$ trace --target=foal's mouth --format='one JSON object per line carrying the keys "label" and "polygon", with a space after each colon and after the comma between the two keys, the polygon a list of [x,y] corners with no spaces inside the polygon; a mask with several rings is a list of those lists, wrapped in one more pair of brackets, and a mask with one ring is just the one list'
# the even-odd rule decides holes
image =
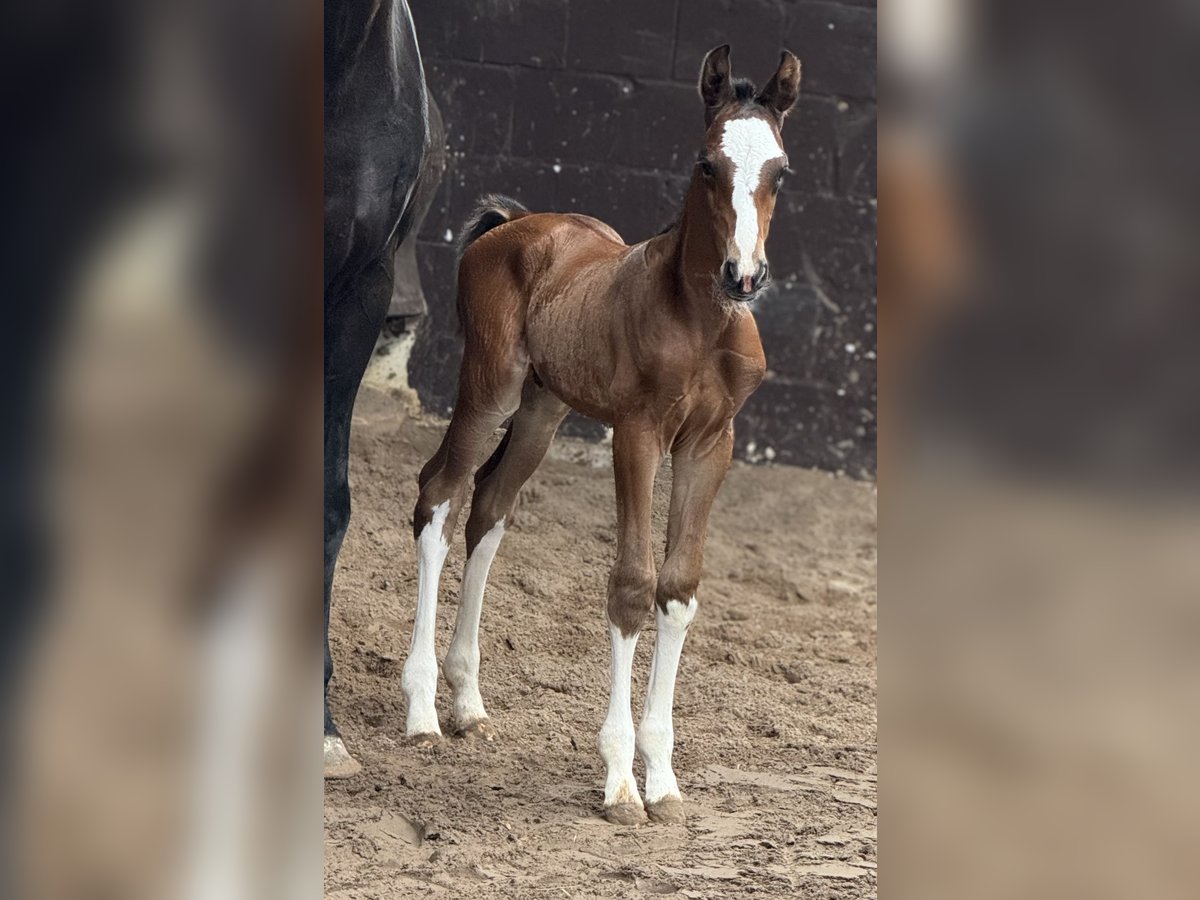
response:
{"label": "foal's mouth", "polygon": [[749,291],[744,291],[738,286],[732,286],[724,282],[721,278],[714,276],[712,280],[712,286],[713,296],[718,303],[730,308],[749,304],[758,298],[770,284],[769,278]]}
{"label": "foal's mouth", "polygon": [[741,286],[735,287],[722,284],[719,288],[722,294],[737,303],[748,303],[754,300],[764,293],[771,283],[769,276],[757,285],[749,290],[745,290]]}
{"label": "foal's mouth", "polygon": [[727,259],[715,281],[715,289],[725,298],[736,303],[748,303],[763,293],[770,283],[770,270],[765,261],[761,262],[753,275],[739,275],[736,263]]}

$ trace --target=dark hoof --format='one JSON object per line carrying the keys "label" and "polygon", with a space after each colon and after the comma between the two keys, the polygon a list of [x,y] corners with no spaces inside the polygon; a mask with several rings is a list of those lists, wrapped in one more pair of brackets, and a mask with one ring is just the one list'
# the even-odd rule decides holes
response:
{"label": "dark hoof", "polygon": [[491,742],[495,740],[497,733],[489,719],[485,718],[474,721],[457,729],[456,734],[466,740]]}
{"label": "dark hoof", "polygon": [[605,807],[604,814],[607,821],[615,825],[630,826],[641,824],[645,822],[647,818],[645,810],[640,803],[624,802]]}
{"label": "dark hoof", "polygon": [[324,779],[346,779],[359,774],[362,770],[361,764],[351,756],[345,746],[344,742],[341,737],[327,735],[324,739]]}
{"label": "dark hoof", "polygon": [[683,824],[686,819],[683,803],[680,797],[675,795],[668,795],[659,800],[646,804],[646,811],[651,821],[663,824]]}
{"label": "dark hoof", "polygon": [[442,736],[437,733],[428,732],[409,736],[406,738],[408,745],[418,748],[431,748],[442,741]]}

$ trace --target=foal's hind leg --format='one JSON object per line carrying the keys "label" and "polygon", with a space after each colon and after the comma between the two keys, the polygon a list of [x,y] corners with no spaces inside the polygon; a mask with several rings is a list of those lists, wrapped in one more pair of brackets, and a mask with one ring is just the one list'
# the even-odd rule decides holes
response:
{"label": "foal's hind leg", "polygon": [[437,670],[435,632],[439,580],[472,471],[481,461],[485,445],[498,426],[517,410],[525,364],[511,357],[498,359],[468,345],[461,372],[458,401],[442,445],[420,473],[420,492],[412,520],[418,553],[418,599],[411,646],[402,676],[402,686],[408,702],[406,734],[417,741],[430,743],[441,735],[435,705]]}
{"label": "foal's hind leg", "polygon": [[490,460],[479,470],[466,530],[468,556],[464,571],[454,636],[444,662],[443,671],[454,692],[454,722],[456,731],[464,736],[491,739],[495,736],[485,712],[478,681],[480,655],[478,636],[483,597],[489,570],[502,538],[506,519],[512,512],[519,491],[541,462],[568,407],[529,377],[525,382],[520,406],[503,440]]}

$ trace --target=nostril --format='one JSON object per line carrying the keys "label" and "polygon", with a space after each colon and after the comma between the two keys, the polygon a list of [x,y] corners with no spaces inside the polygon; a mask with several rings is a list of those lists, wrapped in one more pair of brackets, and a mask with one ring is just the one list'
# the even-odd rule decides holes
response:
{"label": "nostril", "polygon": [[754,284],[756,288],[764,284],[767,280],[769,276],[769,267],[767,262],[761,263],[756,271],[754,278]]}
{"label": "nostril", "polygon": [[737,282],[737,266],[735,261],[731,260],[727,260],[722,267],[722,275],[726,282],[732,284]]}

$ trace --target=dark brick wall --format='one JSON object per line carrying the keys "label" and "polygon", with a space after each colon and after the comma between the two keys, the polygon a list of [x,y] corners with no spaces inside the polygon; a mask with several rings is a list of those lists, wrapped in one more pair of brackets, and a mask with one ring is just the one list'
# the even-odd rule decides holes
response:
{"label": "dark brick wall", "polygon": [[[803,60],[802,96],[783,133],[795,176],[785,185],[767,247],[777,286],[755,308],[770,367],[767,379],[742,412],[736,424],[739,456],[844,470],[859,477],[873,473],[875,450],[875,135],[876,11],[874,2],[793,2],[782,0],[411,0],[430,87],[444,114],[450,155],[445,181],[421,232],[419,255],[431,315],[419,328],[410,376],[426,407],[445,413],[453,402],[461,347],[454,314],[454,252],[450,241],[481,193],[497,191],[514,196],[535,210],[584,212],[610,223],[630,244],[653,234],[676,214],[703,131],[703,115],[694,84],[704,52],[723,42],[731,43],[734,73],[764,83],[784,46]],[[595,434],[592,423],[571,419],[563,429]]]}

